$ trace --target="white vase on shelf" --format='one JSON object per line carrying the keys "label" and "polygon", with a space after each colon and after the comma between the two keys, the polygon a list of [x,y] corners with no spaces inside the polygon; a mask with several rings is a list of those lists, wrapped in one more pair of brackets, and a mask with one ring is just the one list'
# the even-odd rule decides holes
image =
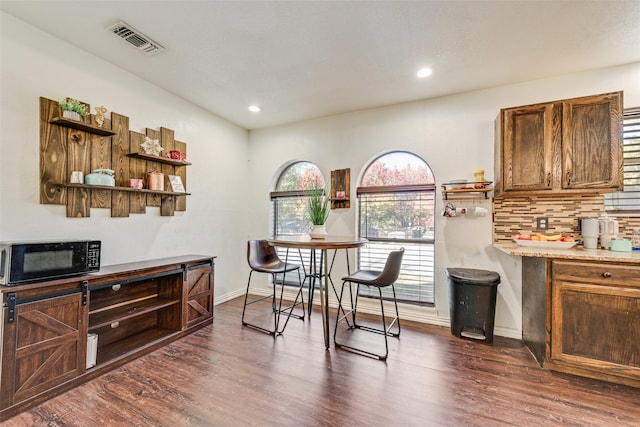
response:
{"label": "white vase on shelf", "polygon": [[309,236],[313,239],[323,239],[327,237],[327,234],[325,225],[311,225],[310,227]]}
{"label": "white vase on shelf", "polygon": [[74,111],[67,110],[63,110],[63,117],[75,120],[80,121],[81,118],[79,113]]}

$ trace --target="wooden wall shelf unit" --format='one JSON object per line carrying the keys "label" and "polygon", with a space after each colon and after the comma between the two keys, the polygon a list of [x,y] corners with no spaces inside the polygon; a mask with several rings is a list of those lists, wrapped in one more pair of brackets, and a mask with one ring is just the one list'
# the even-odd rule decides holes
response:
{"label": "wooden wall shelf unit", "polygon": [[[344,208],[350,208],[350,167],[345,169],[335,170],[331,171],[331,193],[330,197],[331,203],[331,209]],[[337,197],[337,192],[340,191],[345,193],[344,197]]]}
{"label": "wooden wall shelf unit", "polygon": [[[465,188],[449,188],[453,185],[449,183],[442,184],[442,195],[444,200],[463,199],[489,199],[489,194],[493,189],[492,185],[488,185],[483,188],[463,187]],[[473,186],[473,183],[469,184]]]}
{"label": "wooden wall shelf unit", "polygon": [[165,191],[142,189],[138,189],[127,187],[108,186],[68,183],[70,184],[58,184],[61,186],[69,188],[83,188],[93,190],[116,191],[121,191],[134,193],[138,193],[151,194],[163,196],[163,195],[170,196],[181,196],[190,195],[190,193],[175,192],[169,191]]}
{"label": "wooden wall shelf unit", "polygon": [[88,123],[62,117],[56,117],[52,119],[51,118],[50,123],[74,129],[84,131],[98,135],[107,136],[115,135],[115,133],[109,129],[105,129],[101,127],[92,125]]}
{"label": "wooden wall shelf unit", "polygon": [[[44,401],[169,343],[213,322],[214,268],[215,257],[195,255],[188,255],[169,258],[102,267],[99,272],[75,277],[14,286],[0,286],[3,308],[1,335],[2,341],[0,385],[0,422]],[[96,366],[87,367],[88,334],[97,334]]]}
{"label": "wooden wall shelf unit", "polygon": [[[174,131],[163,127],[158,130],[146,129],[144,134],[129,130],[129,118],[114,112],[104,122],[102,127],[97,125],[93,114],[80,121],[64,118],[58,102],[40,97],[40,203],[66,205],[68,217],[89,217],[91,208],[109,208],[113,217],[126,217],[133,213],[145,213],[147,206],[160,207],[161,216],[173,216],[174,211],[186,211],[186,197],[191,193],[163,192],[128,188],[130,178],[145,179],[148,171],[160,171],[166,175],[179,175],[186,189],[187,184],[186,167],[192,164],[184,160],[176,160],[142,153],[140,148],[146,137],[158,139],[165,152],[176,149],[186,155],[187,148],[186,143],[174,140]],[[85,175],[96,169],[111,169],[115,171],[116,187],[73,185],[69,183],[71,171],[81,171]]]}

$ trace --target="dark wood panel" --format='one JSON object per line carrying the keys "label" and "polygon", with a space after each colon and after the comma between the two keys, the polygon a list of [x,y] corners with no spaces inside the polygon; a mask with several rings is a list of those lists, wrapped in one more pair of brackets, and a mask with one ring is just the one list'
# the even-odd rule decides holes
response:
{"label": "dark wood panel", "polygon": [[61,182],[67,182],[67,146],[66,141],[67,129],[63,127],[50,125],[50,120],[62,114],[58,102],[41,97],[39,102],[40,106],[40,204],[66,204],[67,198],[67,190],[56,185]]}
{"label": "dark wood panel", "polygon": [[[161,206],[161,197],[158,195],[147,194],[147,206],[157,207]],[[160,131],[152,129],[146,128],[145,131],[145,135],[149,138],[153,140],[157,139],[159,142],[161,139]],[[162,171],[162,164],[158,162],[147,161],[147,172],[158,171]],[[147,187],[148,189],[148,182]]]}
{"label": "dark wood panel", "polygon": [[563,101],[563,188],[578,188],[598,186],[605,187],[619,187],[622,174],[622,142],[621,138],[622,118],[622,95],[618,93],[614,93]]}
{"label": "dark wood panel", "polygon": [[[108,136],[102,136],[94,134],[88,134],[91,140],[89,149],[90,153],[90,165],[84,171],[85,175],[96,169],[112,169],[111,146],[112,142],[112,138]],[[91,189],[91,207],[96,208],[111,208],[111,193],[108,191],[95,190]],[[111,126],[111,119],[104,119],[103,127],[110,130]],[[92,115],[92,120],[95,121],[95,116]],[[88,211],[86,216],[90,216]]]}
{"label": "dark wood panel", "polygon": [[[183,166],[181,167],[176,167],[175,174],[181,177],[184,187],[188,192],[187,179],[187,168]],[[180,196],[176,197],[175,208],[176,211],[186,211],[187,201],[187,196]],[[185,157],[187,154],[187,144],[179,141],[175,141],[175,149],[181,152]]]}
{"label": "dark wood panel", "polygon": [[[402,337],[390,341],[390,356],[386,363],[332,348],[325,351],[319,310],[314,310],[311,319],[291,321],[284,335],[275,339],[240,325],[242,297],[216,306],[216,320],[214,324],[34,408],[8,421],[7,427],[30,425],[57,425],[252,426],[272,425],[289,426],[585,426],[636,426],[640,415],[640,389],[542,370],[519,340],[495,337],[493,345],[452,337],[449,328],[403,321]],[[375,334],[367,334],[365,339],[372,342],[381,338]]]}
{"label": "dark wood panel", "polygon": [[[129,177],[139,179],[146,180],[147,162],[141,158],[135,161],[130,161]],[[129,194],[130,202],[130,213],[146,213],[146,194]],[[130,153],[136,153],[141,150],[140,146],[144,141],[144,135],[137,132],[130,131],[130,145],[129,149]]]}
{"label": "dark wood panel", "polygon": [[2,378],[3,395],[2,400],[3,406],[29,398],[76,377],[84,371],[86,352],[86,335],[78,333],[84,324],[84,308],[81,304],[79,293],[21,305],[17,306],[17,317],[11,332],[15,337],[14,345],[15,365],[11,371],[6,371],[8,378]]}
{"label": "dark wood panel", "polygon": [[[116,186],[124,187],[128,187],[129,183],[129,157],[126,156],[129,151],[129,118],[116,113],[111,113],[113,130],[117,133],[112,137],[111,156]],[[111,191],[111,198],[112,202],[111,211],[111,217],[129,217],[129,193],[118,191]]]}

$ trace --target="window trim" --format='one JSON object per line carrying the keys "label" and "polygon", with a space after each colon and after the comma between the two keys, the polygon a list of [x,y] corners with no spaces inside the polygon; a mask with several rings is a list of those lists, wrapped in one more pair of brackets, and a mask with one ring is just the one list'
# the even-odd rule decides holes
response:
{"label": "window trim", "polygon": [[[619,216],[636,217],[640,216],[640,195],[637,199],[637,204],[635,209],[620,209],[619,208],[607,209],[607,207],[610,203],[607,198],[609,194],[607,194],[604,201],[605,205],[605,212]],[[628,117],[635,117],[640,118],[640,107],[634,107],[632,108],[627,108],[623,110],[623,121],[622,136],[621,140],[624,147],[624,120]],[[640,164],[640,155],[637,157],[628,161],[623,158],[623,169],[626,164],[636,165]],[[624,189],[621,191],[610,193],[612,197],[619,193],[625,193]]]}

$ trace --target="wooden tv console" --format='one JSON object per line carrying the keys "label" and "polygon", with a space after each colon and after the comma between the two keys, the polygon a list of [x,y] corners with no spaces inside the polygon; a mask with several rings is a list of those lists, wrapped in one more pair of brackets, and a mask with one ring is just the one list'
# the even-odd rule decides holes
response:
{"label": "wooden tv console", "polygon": [[[187,255],[161,259],[102,267],[99,272],[86,275],[15,286],[0,286],[0,294],[3,302],[1,335],[2,341],[0,384],[0,421],[4,421],[22,411],[197,330],[213,322],[214,256]],[[97,350],[94,357],[87,358],[88,342],[94,339],[97,334]],[[89,368],[87,363],[95,359],[95,366]]]}

